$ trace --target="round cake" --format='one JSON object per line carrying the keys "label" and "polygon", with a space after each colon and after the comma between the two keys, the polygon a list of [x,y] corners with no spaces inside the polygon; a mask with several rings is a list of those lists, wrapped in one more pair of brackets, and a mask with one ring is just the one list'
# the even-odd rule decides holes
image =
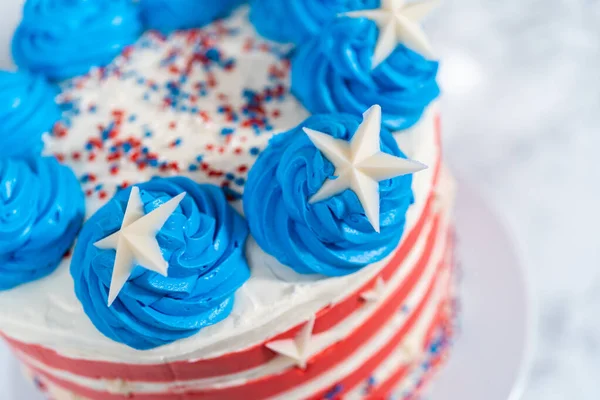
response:
{"label": "round cake", "polygon": [[27,0],[11,46],[17,70],[0,72],[0,332],[35,383],[53,399],[372,399],[417,397],[446,356],[452,334],[454,308],[452,204],[455,184],[442,163],[436,57],[419,24],[433,3],[390,0],[255,0],[248,5],[238,0],[101,0],[97,1]]}

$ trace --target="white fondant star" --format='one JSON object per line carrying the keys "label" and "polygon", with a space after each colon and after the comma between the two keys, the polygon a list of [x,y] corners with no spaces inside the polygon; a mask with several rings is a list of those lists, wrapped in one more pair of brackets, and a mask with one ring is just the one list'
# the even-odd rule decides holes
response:
{"label": "white fondant star", "polygon": [[138,187],[134,186],[131,190],[120,230],[93,244],[99,249],[116,249],[116,254],[108,297],[108,306],[111,306],[137,264],[167,277],[168,263],[162,255],[156,236],[159,231],[177,207],[186,194],[182,193],[145,215]]}
{"label": "white fondant star", "polygon": [[302,328],[295,338],[278,340],[267,343],[266,347],[275,352],[294,361],[299,368],[306,369],[307,363],[315,350],[315,348],[312,344],[312,333],[315,321],[315,317],[313,315]]}
{"label": "white fondant star", "polygon": [[364,17],[375,22],[379,29],[379,34],[372,60],[372,68],[374,69],[388,57],[400,43],[428,58],[433,58],[432,48],[426,36],[419,23],[437,4],[437,0],[427,0],[406,4],[406,0],[381,0],[381,5],[379,9],[371,9],[346,12],[340,15],[355,18]]}
{"label": "white fondant star", "polygon": [[386,287],[384,279],[379,276],[376,281],[375,284],[371,289],[360,294],[361,298],[366,302],[371,303],[378,302],[383,296]]}
{"label": "white fondant star", "polygon": [[375,104],[363,114],[363,120],[350,142],[307,128],[302,128],[313,143],[335,167],[335,178],[326,180],[318,192],[310,200],[311,204],[331,197],[348,189],[353,190],[364,208],[365,214],[375,230],[380,232],[380,220],[379,209],[380,205],[379,186],[378,182],[387,179],[420,171],[427,167],[419,162],[398,157],[380,151],[381,113],[381,107]]}

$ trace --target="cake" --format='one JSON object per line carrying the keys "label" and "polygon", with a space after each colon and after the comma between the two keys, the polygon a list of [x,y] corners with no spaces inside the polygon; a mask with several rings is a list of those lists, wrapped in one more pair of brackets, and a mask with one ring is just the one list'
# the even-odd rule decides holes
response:
{"label": "cake", "polygon": [[392,0],[255,0],[249,5],[237,0],[103,0],[95,1],[27,0],[11,46],[17,71],[0,71],[0,332],[34,382],[53,399],[355,399],[416,399],[447,355],[453,329],[454,305],[452,207],[455,186],[443,163],[440,141],[441,128],[435,54],[419,24],[433,3]]}

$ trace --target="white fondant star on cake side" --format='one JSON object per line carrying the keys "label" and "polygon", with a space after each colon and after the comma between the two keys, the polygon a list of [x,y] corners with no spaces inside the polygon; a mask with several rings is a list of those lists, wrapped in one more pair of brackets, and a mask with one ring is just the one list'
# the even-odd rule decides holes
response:
{"label": "white fondant star on cake side", "polygon": [[284,339],[270,342],[266,344],[266,347],[275,352],[281,355],[289,358],[293,360],[299,368],[306,369],[307,363],[310,358],[313,354],[314,347],[311,342],[315,319],[313,315],[302,328],[295,338],[291,339]]}
{"label": "white fondant star on cake side", "polygon": [[437,0],[426,0],[407,4],[405,0],[381,0],[381,5],[379,9],[369,9],[346,12],[340,15],[356,18],[364,17],[375,22],[379,29],[379,34],[372,60],[372,68],[374,69],[388,57],[400,43],[428,58],[433,58],[432,48],[419,23],[437,4]]}
{"label": "white fondant star on cake side", "polygon": [[138,187],[134,186],[131,190],[120,230],[93,244],[100,249],[116,249],[116,254],[108,297],[108,306],[110,307],[118,295],[137,264],[167,277],[168,263],[162,255],[156,236],[159,231],[177,207],[186,194],[182,193],[145,215]]}
{"label": "white fondant star on cake side", "polygon": [[361,299],[368,303],[375,303],[382,299],[384,294],[385,288],[386,288],[385,281],[379,276],[376,281],[374,286],[371,289],[361,293]]}
{"label": "white fondant star on cake side", "polygon": [[340,193],[347,189],[351,189],[356,194],[364,209],[365,214],[375,231],[380,232],[380,208],[379,181],[417,172],[427,167],[421,163],[384,153],[380,149],[381,117],[381,109],[380,105],[374,105],[363,114],[363,121],[350,141],[335,138],[327,134],[307,128],[302,128],[313,143],[335,167],[335,178],[326,180],[318,192],[310,198],[310,203],[321,201]]}

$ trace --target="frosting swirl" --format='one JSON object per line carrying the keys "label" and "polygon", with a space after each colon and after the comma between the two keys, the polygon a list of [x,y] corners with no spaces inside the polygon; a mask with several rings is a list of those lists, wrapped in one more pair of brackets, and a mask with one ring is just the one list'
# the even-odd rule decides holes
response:
{"label": "frosting swirl", "polygon": [[78,182],[71,170],[61,165],[52,156],[25,161],[8,158],[0,158],[0,290],[5,290],[43,277],[54,271],[73,242],[82,222],[84,214],[84,197]]}
{"label": "frosting swirl", "polygon": [[297,53],[292,60],[292,91],[310,112],[314,113],[341,112],[359,114],[373,104],[381,105],[383,113],[383,123],[388,129],[395,131],[408,128],[419,120],[424,110],[439,94],[439,88],[436,82],[438,62],[430,61],[402,45],[398,45],[392,54],[374,70],[371,69],[371,60],[379,33],[376,23],[364,18],[343,18],[337,19],[318,35],[298,47]]}
{"label": "frosting swirl", "polygon": [[59,80],[85,74],[94,66],[106,66],[126,46],[134,42],[142,32],[142,28],[137,7],[131,0],[27,0],[24,7],[22,20],[15,33],[12,43],[13,58],[19,67],[41,73],[52,79]]}
{"label": "frosting swirl", "polygon": [[0,71],[0,157],[21,157],[33,154],[39,154],[43,146],[42,139],[42,134],[49,131],[56,121],[60,119],[61,112],[54,99],[59,90],[47,82],[42,76],[38,76],[25,72],[16,72]]}
{"label": "frosting swirl", "polygon": [[[348,140],[354,135],[361,121],[360,117],[347,114],[313,115],[299,126],[287,132],[273,137],[250,171],[244,193],[244,210],[253,236],[262,249],[299,273],[317,273],[329,276],[347,275],[384,258],[397,247],[404,229],[406,212],[413,199],[411,174],[379,182],[380,196],[381,233],[376,232],[365,215],[363,207],[353,191],[347,190],[326,200],[312,204],[308,201],[321,187],[326,179],[333,176],[335,168],[312,143],[301,127],[306,127]],[[382,126],[381,137],[381,150],[392,155],[405,157],[398,147],[391,133]]]}
{"label": "frosting swirl", "polygon": [[305,0],[301,1],[293,0],[254,0],[252,4],[250,19],[259,33],[269,39],[281,42],[291,42],[297,44],[317,33],[340,13],[356,10],[377,8],[381,0]]}
{"label": "frosting swirl", "polygon": [[250,276],[243,250],[248,231],[247,223],[227,202],[221,188],[208,184],[200,185],[185,177],[158,178],[138,185],[146,214],[182,192],[188,193],[156,236],[164,257],[169,263],[168,278],[139,266],[134,270],[111,307],[107,307],[107,299],[115,257],[115,250],[102,250],[95,247],[94,243],[120,229],[131,188],[119,192],[87,221],[80,234],[71,263],[71,271],[75,284],[75,292],[88,316],[99,331],[110,338],[137,349],[149,349],[192,335],[204,327],[215,324],[228,316],[233,306],[235,292]]}
{"label": "frosting swirl", "polygon": [[174,30],[194,28],[203,26],[218,18],[226,17],[233,8],[241,3],[241,0],[221,0],[217,1],[211,0],[141,0],[141,14],[142,20],[146,27],[168,33]]}

